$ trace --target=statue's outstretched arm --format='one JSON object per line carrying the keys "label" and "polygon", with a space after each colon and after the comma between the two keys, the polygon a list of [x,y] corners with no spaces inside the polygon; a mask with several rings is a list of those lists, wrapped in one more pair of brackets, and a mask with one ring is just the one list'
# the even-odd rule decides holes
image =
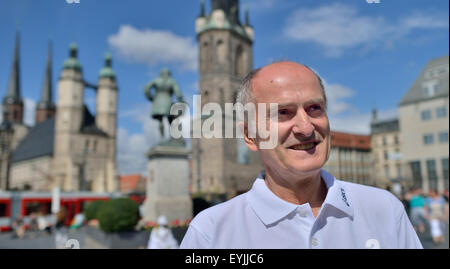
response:
{"label": "statue's outstretched arm", "polygon": [[150,82],[145,86],[144,91],[146,96],[148,100],[153,101],[154,96],[152,95],[151,91],[152,89],[155,85],[155,81],[152,81]]}

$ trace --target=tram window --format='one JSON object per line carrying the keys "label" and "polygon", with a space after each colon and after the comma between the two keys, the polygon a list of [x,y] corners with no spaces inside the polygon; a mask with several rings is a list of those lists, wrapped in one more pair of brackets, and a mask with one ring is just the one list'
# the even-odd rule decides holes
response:
{"label": "tram window", "polygon": [[41,213],[45,215],[50,214],[51,212],[51,202],[28,202],[26,206],[26,215],[30,215],[32,213]]}
{"label": "tram window", "polygon": [[40,203],[36,202],[30,202],[26,204],[26,215],[30,215],[32,213],[38,213],[40,210]]}
{"label": "tram window", "polygon": [[7,216],[7,204],[3,203],[0,203],[0,217],[3,217]]}

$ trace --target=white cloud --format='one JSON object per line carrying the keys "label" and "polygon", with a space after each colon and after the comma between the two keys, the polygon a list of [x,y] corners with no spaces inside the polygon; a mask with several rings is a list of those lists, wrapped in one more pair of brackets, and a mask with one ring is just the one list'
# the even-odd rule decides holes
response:
{"label": "white cloud", "polygon": [[328,106],[328,114],[338,114],[350,110],[351,106],[345,99],[353,96],[356,93],[348,87],[338,84],[329,84],[324,80],[324,86],[326,91]]}
{"label": "white cloud", "polygon": [[[427,29],[448,28],[448,15],[434,11],[426,13],[416,11],[407,16],[400,18],[397,22],[389,21],[383,17],[378,17],[368,16],[360,14],[356,8],[346,4],[337,3],[329,5],[314,8],[302,8],[295,11],[290,15],[286,21],[285,27],[283,32],[286,37],[294,41],[307,42],[311,42],[319,45],[325,49],[326,56],[331,57],[340,57],[346,49],[361,48],[365,50],[388,44],[388,47],[393,47],[392,40],[396,40],[405,36],[415,29]],[[386,44],[386,40],[391,41]]]}
{"label": "white cloud", "polygon": [[197,71],[197,55],[198,53],[196,43],[191,37],[184,37],[176,35],[170,31],[149,29],[140,30],[128,25],[121,25],[118,32],[119,33],[109,36],[108,41],[109,45],[113,47],[119,54],[123,58],[131,62],[144,63],[153,66],[159,64],[173,64],[181,67],[181,69],[193,71]]}

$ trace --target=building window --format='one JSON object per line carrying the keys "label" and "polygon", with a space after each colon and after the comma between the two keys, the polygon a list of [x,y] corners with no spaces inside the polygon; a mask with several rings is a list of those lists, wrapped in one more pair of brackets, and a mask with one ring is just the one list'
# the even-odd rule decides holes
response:
{"label": "building window", "polygon": [[398,145],[399,143],[399,139],[397,135],[394,137],[395,144]]}
{"label": "building window", "polygon": [[448,131],[443,131],[445,132],[440,132],[439,135],[439,142],[442,143],[448,143],[449,141],[449,136]]}
{"label": "building window", "polygon": [[388,179],[390,178],[389,167],[390,166],[386,165],[384,167],[385,178]]}
{"label": "building window", "polygon": [[387,151],[384,151],[384,160],[388,160],[389,159],[389,155]]}
{"label": "building window", "polygon": [[396,165],[397,174],[397,178],[400,179],[402,178],[402,172],[401,165],[399,164]]}
{"label": "building window", "polygon": [[425,145],[433,144],[434,142],[434,138],[432,134],[425,134],[423,137],[423,141]]}
{"label": "building window", "polygon": [[449,160],[448,158],[445,158],[441,159],[442,170],[443,174],[444,184],[444,189],[448,189],[449,187]]}
{"label": "building window", "polygon": [[387,145],[387,141],[386,137],[383,137],[382,140],[382,142],[384,146]]}
{"label": "building window", "polygon": [[422,179],[421,170],[420,161],[413,161],[415,162],[410,162],[410,166],[412,174],[413,185],[417,187],[421,187],[422,185]]}
{"label": "building window", "polygon": [[439,118],[443,118],[447,116],[446,107],[444,106],[445,107],[440,107],[436,109],[436,117]]}
{"label": "building window", "polygon": [[89,148],[89,140],[86,140],[85,143],[85,147],[84,151],[87,152],[88,152]]}
{"label": "building window", "polygon": [[425,110],[421,112],[421,118],[423,121],[427,121],[431,119],[431,110]]}
{"label": "building window", "polygon": [[432,190],[437,190],[437,177],[436,168],[436,164],[435,160],[427,160],[426,163],[427,167],[427,171],[429,184],[429,188]]}
{"label": "building window", "polygon": [[94,140],[93,148],[93,152],[96,152],[97,148],[97,140]]}

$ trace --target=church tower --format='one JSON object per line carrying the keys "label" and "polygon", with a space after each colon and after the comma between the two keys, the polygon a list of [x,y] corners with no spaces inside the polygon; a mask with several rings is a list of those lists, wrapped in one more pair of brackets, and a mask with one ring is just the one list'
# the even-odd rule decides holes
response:
{"label": "church tower", "polygon": [[117,169],[115,160],[116,156],[116,140],[117,118],[118,96],[118,87],[116,83],[116,75],[112,67],[112,60],[111,56],[108,52],[105,56],[105,66],[100,70],[99,77],[96,101],[96,126],[107,134],[106,149],[107,149],[106,156],[106,164],[104,177],[105,179],[105,189],[109,191],[115,190],[117,186],[115,186],[116,183]]}
{"label": "church tower", "polygon": [[[211,0],[211,14],[206,14],[204,1],[201,2],[200,14],[196,21],[196,29],[199,51],[199,83],[202,106],[207,103],[212,102],[220,104],[223,112],[225,103],[235,103],[237,91],[243,77],[252,70],[252,47],[254,34],[249,22],[248,9],[245,15],[245,23],[240,23],[239,0]],[[245,153],[246,158],[240,157],[244,144],[239,139],[233,138],[201,138],[192,140],[192,149],[193,153],[191,191],[213,194],[221,199],[228,198],[248,190],[262,167],[258,156],[250,152]]]}
{"label": "church tower", "polygon": [[58,90],[57,107],[55,127],[54,154],[55,163],[54,164],[54,171],[57,185],[62,186],[62,190],[67,191],[75,190],[79,187],[74,184],[79,176],[80,171],[78,166],[74,164],[73,156],[78,156],[78,158],[82,158],[83,151],[77,152],[80,147],[77,143],[77,135],[80,130],[83,119],[84,84],[82,74],[82,67],[77,58],[78,50],[76,44],[70,44],[70,50],[69,57],[64,63],[58,83]]}
{"label": "church tower", "polygon": [[36,107],[35,120],[36,124],[46,120],[51,117],[55,115],[56,108],[52,100],[52,57],[51,44],[49,41],[47,60],[43,84],[41,94],[41,98]]}
{"label": "church tower", "polygon": [[21,124],[23,123],[24,105],[23,100],[21,97],[20,89],[21,91],[20,82],[20,62],[19,53],[20,45],[19,34],[17,31],[16,36],[13,62],[9,80],[8,89],[8,94],[4,97],[2,105],[3,107],[3,121],[12,123]]}

